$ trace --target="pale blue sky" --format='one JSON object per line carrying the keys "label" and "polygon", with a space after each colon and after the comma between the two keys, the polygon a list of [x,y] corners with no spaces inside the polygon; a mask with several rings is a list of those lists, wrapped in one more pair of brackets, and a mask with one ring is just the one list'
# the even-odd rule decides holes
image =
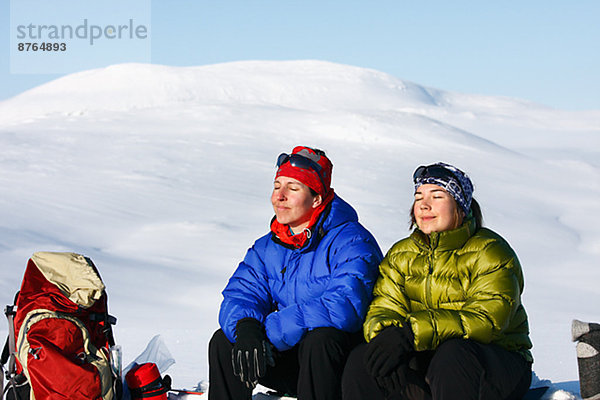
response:
{"label": "pale blue sky", "polygon": [[[181,66],[202,65],[241,60],[282,60],[317,59],[376,69],[418,84],[457,92],[516,97],[564,109],[600,109],[600,0],[465,1],[459,0],[420,1],[286,0],[151,0],[151,63]],[[10,74],[10,17],[8,1],[2,1],[0,7],[0,101],[60,76],[56,74]],[[99,51],[98,64],[110,57]],[[57,8],[55,19],[62,11]]]}

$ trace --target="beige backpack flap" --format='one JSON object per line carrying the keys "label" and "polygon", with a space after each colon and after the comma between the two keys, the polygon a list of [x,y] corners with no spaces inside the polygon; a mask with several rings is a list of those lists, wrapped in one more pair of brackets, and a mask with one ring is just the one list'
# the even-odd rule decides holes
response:
{"label": "beige backpack flap", "polygon": [[95,270],[84,256],[74,253],[35,252],[31,258],[37,267],[47,280],[59,288],[64,295],[76,304],[86,309],[90,307],[102,296],[105,286]]}

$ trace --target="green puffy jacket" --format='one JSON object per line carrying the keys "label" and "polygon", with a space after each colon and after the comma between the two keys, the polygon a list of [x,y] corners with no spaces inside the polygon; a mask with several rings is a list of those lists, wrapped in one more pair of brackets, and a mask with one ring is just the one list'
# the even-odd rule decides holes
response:
{"label": "green puffy jacket", "polygon": [[507,242],[493,231],[483,228],[476,231],[474,218],[468,218],[462,226],[454,230],[430,234],[429,238],[417,229],[409,237],[398,242],[391,248],[380,265],[380,275],[374,289],[374,299],[369,308],[364,326],[365,337],[368,342],[387,326],[400,326],[409,322],[415,337],[415,349],[419,351],[436,349],[442,342],[451,338],[472,339],[482,343],[495,343],[508,350],[519,352],[529,361],[533,361],[530,351],[532,344],[530,340],[527,316],[520,297],[524,286],[522,270],[516,255]]}

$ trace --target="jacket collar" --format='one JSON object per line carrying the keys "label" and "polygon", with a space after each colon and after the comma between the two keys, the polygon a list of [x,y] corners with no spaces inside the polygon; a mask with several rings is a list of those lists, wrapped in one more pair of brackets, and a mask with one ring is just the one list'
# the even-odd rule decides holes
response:
{"label": "jacket collar", "polygon": [[464,246],[468,239],[472,237],[475,232],[476,228],[475,218],[471,217],[465,220],[461,226],[453,230],[440,232],[433,232],[428,235],[425,234],[417,228],[411,233],[411,238],[420,249],[427,251],[431,250],[440,251],[450,251],[458,249]]}
{"label": "jacket collar", "polygon": [[[311,232],[311,236],[302,247],[297,250],[305,251],[313,247],[315,244],[320,242],[321,238],[325,236],[327,232],[342,224],[349,222],[358,222],[358,216],[355,210],[346,202],[336,194],[334,194],[334,198],[323,211]],[[279,239],[276,235],[271,232],[271,237],[274,242],[290,249],[297,249],[293,246],[285,243]]]}
{"label": "jacket collar", "polygon": [[[313,228],[308,230],[308,235],[306,231],[300,234],[305,235],[305,239],[300,245],[296,245],[287,242],[281,239],[272,228],[271,235],[271,239],[276,243],[282,246],[292,250],[297,250],[297,249],[302,251],[311,247],[312,243],[319,241],[325,234],[323,227],[323,222],[324,218],[328,215],[331,209],[331,201],[321,213],[318,221]],[[274,216],[271,221],[271,226],[276,219],[276,216]]]}

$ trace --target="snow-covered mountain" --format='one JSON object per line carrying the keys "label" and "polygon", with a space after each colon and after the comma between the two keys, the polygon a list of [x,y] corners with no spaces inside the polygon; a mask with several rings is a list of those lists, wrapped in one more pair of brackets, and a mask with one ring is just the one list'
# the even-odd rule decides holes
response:
{"label": "snow-covered mountain", "polygon": [[161,334],[177,362],[169,371],[177,385],[190,387],[207,378],[206,351],[208,340],[215,329],[221,289],[252,242],[267,231],[272,212],[269,201],[276,156],[300,143],[325,149],[334,163],[333,185],[337,193],[354,205],[364,225],[374,233],[384,251],[408,233],[408,213],[412,196],[411,173],[417,165],[443,160],[465,169],[475,182],[475,196],[483,206],[485,224],[503,235],[518,252],[526,276],[525,305],[530,317],[536,372],[540,378],[576,387],[577,368],[574,344],[569,341],[571,319],[598,321],[600,237],[600,111],[574,112],[553,109],[516,99],[453,93],[421,86],[372,70],[318,61],[263,62],[253,61],[194,67],[126,64],[72,74],[0,102],[0,263],[0,300],[8,305],[19,284],[29,255],[36,250],[75,251],[89,255],[98,265],[109,290],[111,310],[119,319],[115,334],[123,346],[125,362],[134,358],[154,334]]}

